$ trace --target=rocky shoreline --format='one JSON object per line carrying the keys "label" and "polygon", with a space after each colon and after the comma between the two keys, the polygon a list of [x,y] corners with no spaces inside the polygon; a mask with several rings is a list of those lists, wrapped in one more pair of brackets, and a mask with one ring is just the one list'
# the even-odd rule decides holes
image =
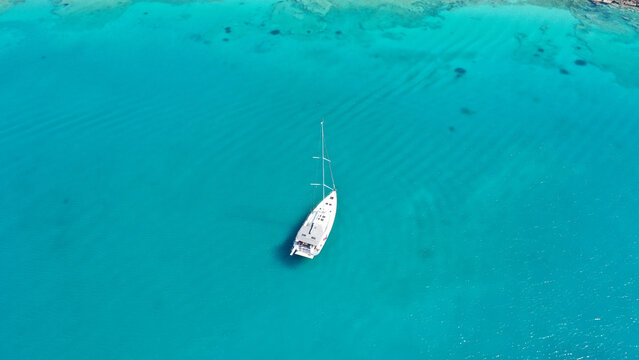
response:
{"label": "rocky shoreline", "polygon": [[629,7],[635,7],[639,8],[639,0],[592,0],[590,1],[596,4],[612,4]]}

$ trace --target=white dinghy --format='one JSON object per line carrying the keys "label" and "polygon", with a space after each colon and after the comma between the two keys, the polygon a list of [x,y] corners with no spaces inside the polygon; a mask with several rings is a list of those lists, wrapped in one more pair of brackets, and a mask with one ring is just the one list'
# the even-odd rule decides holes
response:
{"label": "white dinghy", "polygon": [[[322,200],[311,212],[298,232],[292,249],[290,255],[298,255],[312,259],[321,252],[327,240],[333,226],[336,214],[337,206],[337,195],[330,162],[326,149],[324,135],[323,120],[321,123],[321,157],[313,157],[320,160],[322,164],[322,184],[310,184],[322,187]],[[325,184],[325,164],[328,163],[329,172],[331,179],[332,187]],[[326,189],[330,189],[330,193],[326,196]]]}

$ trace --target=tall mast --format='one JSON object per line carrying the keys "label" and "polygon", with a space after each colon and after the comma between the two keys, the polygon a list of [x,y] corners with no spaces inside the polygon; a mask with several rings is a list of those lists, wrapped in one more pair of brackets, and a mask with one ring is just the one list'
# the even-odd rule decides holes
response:
{"label": "tall mast", "polygon": [[324,120],[322,120],[321,125],[321,148],[322,156],[321,154],[322,170],[322,188],[323,194],[322,199],[326,198],[325,197],[325,166],[324,141],[324,131],[323,126]]}
{"label": "tall mast", "polygon": [[[320,159],[322,162],[322,183],[312,183],[309,185],[316,186],[322,186],[322,190],[323,198],[326,197],[325,188],[331,189],[330,190],[335,192],[335,184],[334,180],[331,166],[330,161],[327,157],[327,152],[325,144],[324,133],[324,127],[323,129],[324,120],[322,120],[321,125],[321,157],[313,156],[314,159]],[[328,162],[328,165],[332,183],[332,187],[325,184],[325,162]]]}

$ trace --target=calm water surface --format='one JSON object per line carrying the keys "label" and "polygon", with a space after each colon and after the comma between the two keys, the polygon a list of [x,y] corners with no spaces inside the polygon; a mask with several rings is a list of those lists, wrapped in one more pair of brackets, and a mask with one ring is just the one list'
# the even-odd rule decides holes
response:
{"label": "calm water surface", "polygon": [[[574,8],[524,4],[439,6],[426,2],[422,11],[410,12],[388,6],[335,6],[327,12],[291,2],[141,2],[101,10],[72,4],[55,8],[45,1],[27,1],[0,14],[0,340],[0,359],[281,359],[498,358],[639,359],[639,109],[639,35],[635,13],[585,6]],[[287,256],[295,231],[319,197],[309,185],[320,173],[312,157],[319,149],[319,120],[326,117],[326,135],[340,198],[335,228],[322,254],[312,261]]]}

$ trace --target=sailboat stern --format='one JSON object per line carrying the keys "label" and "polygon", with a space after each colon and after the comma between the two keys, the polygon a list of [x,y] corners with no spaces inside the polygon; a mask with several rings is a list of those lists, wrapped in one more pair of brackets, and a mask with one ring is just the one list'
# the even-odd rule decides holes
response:
{"label": "sailboat stern", "polygon": [[315,254],[312,253],[311,247],[307,244],[306,244],[296,241],[291,251],[290,256],[295,255],[302,256],[307,258],[312,259],[314,258]]}

